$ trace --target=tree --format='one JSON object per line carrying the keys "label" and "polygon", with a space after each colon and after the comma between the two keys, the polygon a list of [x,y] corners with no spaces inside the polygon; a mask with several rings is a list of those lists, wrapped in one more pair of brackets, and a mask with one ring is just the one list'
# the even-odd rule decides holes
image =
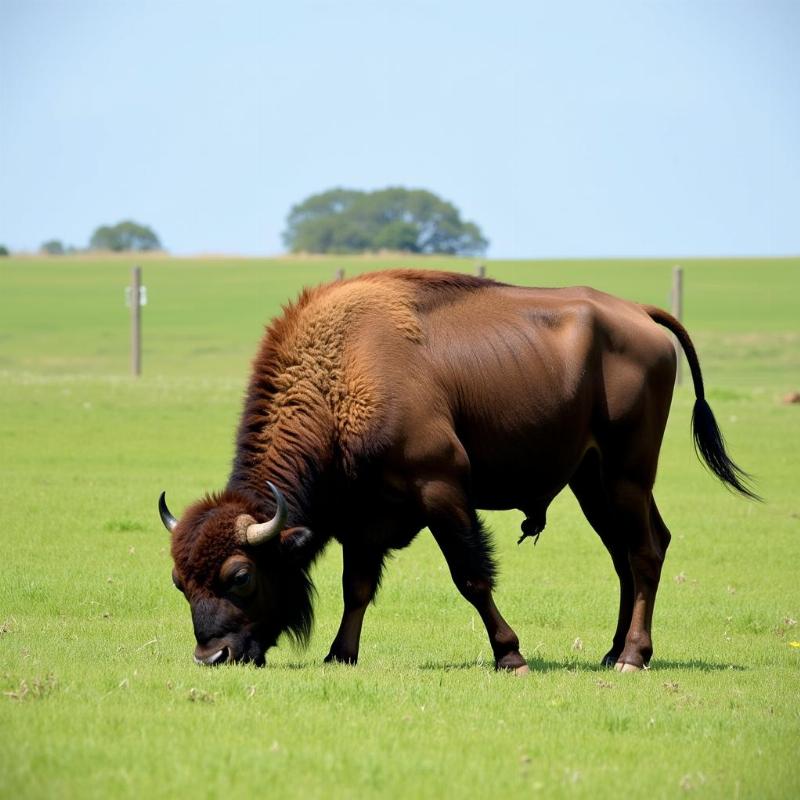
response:
{"label": "tree", "polygon": [[417,253],[436,253],[458,255],[476,255],[484,252],[489,243],[475,223],[463,221],[457,208],[429,191],[392,187],[371,192],[337,188],[310,197],[291,209],[283,236],[285,244],[294,252],[337,253],[363,252],[385,249]]}
{"label": "tree", "polygon": [[51,239],[42,243],[40,250],[44,253],[51,255],[63,255],[65,252],[65,248],[62,242],[56,239]]}
{"label": "tree", "polygon": [[122,221],[113,226],[100,226],[93,232],[89,245],[91,250],[108,250],[116,252],[129,251],[149,251],[163,249],[157,236],[151,228],[132,221]]}
{"label": "tree", "polygon": [[0,257],[8,256],[11,254],[10,253],[7,247],[3,245],[0,245]]}

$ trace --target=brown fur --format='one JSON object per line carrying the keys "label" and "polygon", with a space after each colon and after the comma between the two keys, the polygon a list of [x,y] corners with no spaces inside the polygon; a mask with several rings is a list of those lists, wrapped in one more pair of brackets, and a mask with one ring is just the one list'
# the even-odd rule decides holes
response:
{"label": "brown fur", "polygon": [[238,437],[238,451],[231,486],[246,485],[259,493],[268,478],[266,464],[272,476],[311,480],[330,459],[334,449],[351,475],[358,456],[368,440],[377,438],[386,409],[387,387],[382,386],[373,364],[358,358],[350,344],[374,323],[389,324],[399,337],[415,345],[425,343],[421,317],[466,292],[496,285],[493,281],[448,273],[390,270],[304,290],[296,303],[283,308],[284,313],[269,326],[255,361]]}
{"label": "brown fur", "polygon": [[[216,494],[209,494],[189,507],[182,516],[181,523],[172,538],[171,551],[178,573],[198,586],[212,582],[221,563],[239,549],[235,534],[236,527],[235,520],[242,505],[248,500],[234,491]],[[231,536],[218,535],[220,521],[226,531],[230,529]]]}
{"label": "brown fur", "polygon": [[[523,537],[541,533],[550,501],[568,484],[611,555],[620,583],[620,606],[613,644],[603,663],[637,668],[647,664],[652,653],[650,630],[655,594],[670,535],[652,496],[661,441],[668,416],[675,374],[675,351],[660,325],[676,333],[688,356],[697,392],[694,432],[699,454],[720,479],[747,495],[739,470],[727,456],[714,417],[704,398],[699,362],[686,330],[666,313],[586,288],[542,289],[515,287],[469,276],[396,270],[371,274],[305,291],[268,329],[255,360],[239,429],[233,467],[226,491],[195,504],[182,517],[172,537],[177,577],[191,603],[200,659],[215,664],[219,659],[263,661],[263,654],[284,631],[304,640],[311,626],[310,564],[332,537],[342,543],[344,615],[328,659],[355,663],[364,612],[377,591],[386,553],[406,545],[427,525],[441,548],[459,591],[473,604],[485,624],[498,668],[523,669],[517,636],[498,612],[492,597],[495,570],[491,544],[475,510],[517,508],[524,512]],[[288,525],[279,538],[257,548],[242,545],[236,537],[236,518],[245,514],[260,522],[275,513],[269,480],[287,496]],[[243,584],[231,583],[238,569]]]}

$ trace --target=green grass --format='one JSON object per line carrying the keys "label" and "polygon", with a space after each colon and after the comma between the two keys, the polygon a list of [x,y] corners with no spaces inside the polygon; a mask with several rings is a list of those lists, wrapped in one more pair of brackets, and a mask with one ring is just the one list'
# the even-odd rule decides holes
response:
{"label": "green grass", "polygon": [[[442,558],[426,533],[391,561],[376,607],[368,611],[358,668],[321,664],[338,623],[340,550],[333,544],[316,568],[318,623],[305,653],[284,645],[271,653],[268,668],[199,669],[190,661],[194,644],[186,601],[171,586],[167,537],[156,514],[157,493],[166,487],[174,511],[225,482],[247,370],[264,323],[303,286],[327,280],[339,266],[351,273],[397,264],[389,259],[191,260],[145,259],[144,377],[128,378],[128,317],[122,301],[131,263],[123,259],[1,259],[0,264],[0,484],[3,488],[0,595],[0,792],[1,798],[273,796],[346,797],[618,797],[623,795],[785,798],[800,794],[796,755],[800,739],[800,648],[798,579],[800,407],[781,404],[783,394],[800,388],[800,260],[685,261],[686,323],[698,347],[712,404],[736,460],[757,474],[765,505],[730,496],[695,460],[688,431],[692,393],[679,388],[664,445],[656,495],[674,535],[656,608],[653,669],[625,677],[596,666],[610,642],[616,611],[616,582],[610,560],[568,494],[556,499],[540,544],[517,547],[519,513],[489,514],[502,569],[497,603],[519,634],[533,671],[526,680],[494,673],[483,627],[452,585]],[[573,262],[489,262],[491,276],[530,285],[589,284],[644,302],[666,305],[672,262]],[[472,269],[470,261],[415,259],[413,265]]]}

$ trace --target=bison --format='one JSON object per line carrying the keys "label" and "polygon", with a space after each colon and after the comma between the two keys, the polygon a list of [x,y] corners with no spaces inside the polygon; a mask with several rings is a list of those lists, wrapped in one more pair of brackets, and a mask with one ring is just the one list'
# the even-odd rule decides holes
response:
{"label": "bison", "polygon": [[197,501],[176,520],[161,494],[158,511],[171,536],[173,580],[191,605],[198,663],[265,662],[266,652],[284,633],[303,643],[309,638],[313,615],[310,567],[331,538],[342,543],[344,615],[326,660],[356,664],[364,612],[376,594],[387,554],[410,543],[427,526],[440,547],[459,592],[474,606],[486,627],[497,669],[527,672],[517,636],[494,604],[495,564],[490,540],[475,510],[521,509],[523,537],[541,533],[551,500],[568,485],[611,556],[619,581],[619,613],[611,647],[601,662],[624,672],[646,668],[652,656],[651,623],[660,573],[671,536],[651,494],[676,375],[676,351],[664,327],[674,334],[687,356],[696,395],[692,425],[696,450],[716,476],[739,493],[754,497],[745,474],[729,457],[707,401],[696,351],[684,327],[668,313],[587,288],[523,288],[460,274],[396,270],[370,274],[308,290],[268,328],[254,363],[238,431],[231,473],[225,490]]}

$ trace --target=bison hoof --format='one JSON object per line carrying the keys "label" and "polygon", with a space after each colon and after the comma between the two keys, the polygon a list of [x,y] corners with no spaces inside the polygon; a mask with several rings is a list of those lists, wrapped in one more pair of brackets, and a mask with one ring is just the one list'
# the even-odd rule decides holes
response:
{"label": "bison hoof", "polygon": [[334,663],[345,664],[355,666],[357,663],[358,656],[350,654],[341,654],[329,653],[324,660],[324,663]]}
{"label": "bison hoof", "polygon": [[528,674],[529,670],[526,661],[519,652],[511,652],[496,661],[496,670],[513,672],[518,675]]}
{"label": "bison hoof", "polygon": [[614,665],[614,669],[618,672],[626,673],[631,672],[637,672],[642,670],[642,668],[633,664],[629,663],[622,662],[618,662]]}

